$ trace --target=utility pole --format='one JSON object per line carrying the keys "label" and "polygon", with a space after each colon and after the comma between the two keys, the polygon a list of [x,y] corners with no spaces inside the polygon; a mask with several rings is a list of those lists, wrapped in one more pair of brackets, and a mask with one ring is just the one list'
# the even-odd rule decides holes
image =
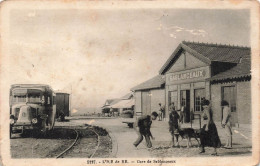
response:
{"label": "utility pole", "polygon": [[71,113],[72,109],[71,111],[72,105],[71,107],[72,101],[72,84],[70,84],[71,87],[70,100],[69,104],[70,106],[69,116],[71,116]]}

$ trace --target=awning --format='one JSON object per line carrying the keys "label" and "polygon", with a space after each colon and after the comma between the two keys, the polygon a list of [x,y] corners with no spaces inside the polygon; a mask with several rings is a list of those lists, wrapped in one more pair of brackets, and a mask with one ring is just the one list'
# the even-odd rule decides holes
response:
{"label": "awning", "polygon": [[13,89],[12,92],[13,95],[22,96],[29,94],[42,94],[43,93],[41,89]]}
{"label": "awning", "polygon": [[122,100],[119,102],[113,105],[110,106],[113,108],[131,108],[134,104],[135,103],[133,99],[129,100]]}
{"label": "awning", "polygon": [[103,106],[102,109],[110,109],[112,107],[109,105],[105,105],[107,106]]}
{"label": "awning", "polygon": [[15,89],[12,91],[12,95],[23,96],[25,96],[27,93],[27,89]]}

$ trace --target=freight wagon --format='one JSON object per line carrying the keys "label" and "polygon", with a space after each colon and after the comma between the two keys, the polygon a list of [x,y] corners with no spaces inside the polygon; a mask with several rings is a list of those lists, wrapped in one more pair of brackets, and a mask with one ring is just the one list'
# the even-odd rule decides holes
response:
{"label": "freight wagon", "polygon": [[58,92],[56,92],[56,110],[57,108],[56,114],[56,118],[60,118],[61,121],[64,121],[64,117],[66,116],[70,116],[70,94],[66,93]]}

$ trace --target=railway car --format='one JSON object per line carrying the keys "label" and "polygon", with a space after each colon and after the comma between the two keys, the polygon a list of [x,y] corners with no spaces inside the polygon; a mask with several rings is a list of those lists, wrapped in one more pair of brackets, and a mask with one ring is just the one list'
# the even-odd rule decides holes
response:
{"label": "railway car", "polygon": [[39,131],[43,134],[53,129],[55,123],[56,107],[56,94],[49,85],[37,84],[16,84],[11,86],[10,91],[10,96],[9,100],[10,108],[10,139],[13,133],[19,133],[23,134],[25,132],[34,130]]}
{"label": "railway car", "polygon": [[64,121],[64,117],[66,116],[70,116],[70,108],[69,110],[70,103],[69,105],[70,99],[69,101],[70,97],[70,94],[61,92],[56,92],[56,106],[57,110],[56,114],[56,118],[60,118],[61,121]]}

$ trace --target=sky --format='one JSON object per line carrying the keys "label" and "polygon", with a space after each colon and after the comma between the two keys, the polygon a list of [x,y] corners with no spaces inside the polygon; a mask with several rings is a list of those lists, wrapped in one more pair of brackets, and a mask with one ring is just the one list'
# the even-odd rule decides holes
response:
{"label": "sky", "polygon": [[171,9],[105,9],[73,10],[69,9],[59,10],[33,10],[19,9],[11,11],[10,16],[9,56],[8,72],[11,76],[9,79],[10,84],[21,83],[42,83],[51,85],[53,89],[72,93],[72,108],[87,107],[100,107],[104,104],[106,99],[121,97],[130,92],[131,88],[157,75],[160,69],[178,45],[183,40],[190,41],[227,44],[246,46],[250,46],[250,14],[248,10],[239,10]]}

